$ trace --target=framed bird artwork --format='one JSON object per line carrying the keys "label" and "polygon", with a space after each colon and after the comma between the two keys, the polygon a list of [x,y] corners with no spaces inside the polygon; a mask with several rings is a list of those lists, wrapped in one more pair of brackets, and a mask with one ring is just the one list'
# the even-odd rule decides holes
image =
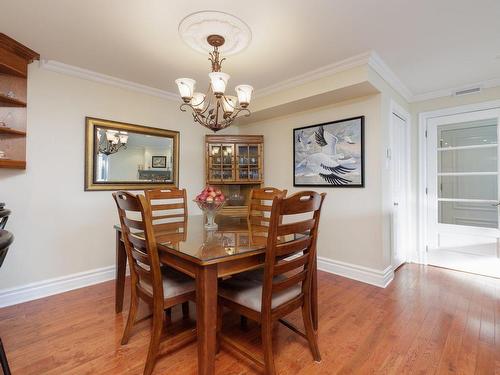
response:
{"label": "framed bird artwork", "polygon": [[299,187],[364,187],[364,116],[351,118],[293,129],[294,161],[294,186]]}

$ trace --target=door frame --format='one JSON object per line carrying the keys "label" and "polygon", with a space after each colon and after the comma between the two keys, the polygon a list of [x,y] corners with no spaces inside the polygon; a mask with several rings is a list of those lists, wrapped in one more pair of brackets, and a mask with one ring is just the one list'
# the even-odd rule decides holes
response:
{"label": "door frame", "polygon": [[[405,254],[405,261],[407,262],[411,261],[412,246],[413,242],[412,237],[412,207],[410,190],[411,192],[411,116],[409,112],[391,98],[390,105],[390,118],[389,135],[390,141],[386,156],[390,164],[391,176],[390,190],[391,202],[391,209],[396,198],[393,194],[393,179],[392,160],[393,156],[392,151],[394,148],[393,146],[395,141],[393,132],[394,126],[394,114],[405,122],[405,147],[404,160],[403,162],[408,172],[406,175],[406,188],[405,193],[407,216],[407,220],[405,225],[406,229],[407,238],[402,239],[403,248],[406,249]],[[394,260],[394,235],[392,221],[391,222],[391,266],[395,271]]]}
{"label": "door frame", "polygon": [[427,215],[428,209],[428,203],[427,188],[428,184],[427,177],[427,126],[430,119],[452,115],[456,115],[464,113],[494,109],[500,108],[500,100],[490,101],[452,107],[431,111],[419,113],[418,116],[419,125],[418,130],[418,159],[419,167],[418,200],[417,204],[418,208],[418,224],[417,259],[413,260],[417,263],[428,264],[427,252],[428,242],[428,235],[427,231],[428,219]]}

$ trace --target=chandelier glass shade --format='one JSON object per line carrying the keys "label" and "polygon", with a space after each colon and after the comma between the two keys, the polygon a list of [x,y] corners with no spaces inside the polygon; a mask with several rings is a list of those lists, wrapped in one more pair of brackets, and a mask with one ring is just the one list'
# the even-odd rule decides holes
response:
{"label": "chandelier glass shade", "polygon": [[236,96],[225,95],[226,88],[231,75],[221,71],[222,63],[225,59],[220,57],[219,47],[223,45],[225,40],[221,35],[211,35],[207,37],[207,42],[213,47],[213,51],[209,55],[213,71],[208,74],[209,78],[209,86],[205,93],[195,91],[196,80],[188,78],[180,78],[175,81],[177,85],[181,97],[184,103],[180,107],[181,111],[191,110],[194,121],[202,125],[215,132],[230,126],[235,119],[242,115],[249,116],[250,112],[248,108],[252,97],[253,87],[249,85],[239,85],[235,87]]}
{"label": "chandelier glass shade", "polygon": [[128,133],[124,131],[121,131],[109,129],[98,129],[97,133],[98,153],[108,155],[118,152],[121,148],[126,149],[128,140]]}

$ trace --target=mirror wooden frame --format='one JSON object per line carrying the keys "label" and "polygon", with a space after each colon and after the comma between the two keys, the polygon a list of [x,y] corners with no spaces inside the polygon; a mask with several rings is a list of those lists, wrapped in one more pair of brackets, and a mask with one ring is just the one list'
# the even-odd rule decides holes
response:
{"label": "mirror wooden frame", "polygon": [[[179,163],[179,139],[180,135],[178,131],[169,130],[138,125],[90,117],[86,117],[85,136],[85,176],[84,191],[142,190],[156,188],[165,188],[178,187]],[[173,148],[172,153],[173,159],[172,168],[173,183],[143,182],[95,182],[95,160],[96,134],[95,129],[96,127],[113,129],[135,133],[170,138],[173,140]]]}

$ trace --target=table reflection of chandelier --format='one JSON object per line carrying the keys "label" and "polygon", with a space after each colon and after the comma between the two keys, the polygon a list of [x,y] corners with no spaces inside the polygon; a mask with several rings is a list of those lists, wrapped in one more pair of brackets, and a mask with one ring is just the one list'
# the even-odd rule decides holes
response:
{"label": "table reflection of chandelier", "polygon": [[102,129],[98,129],[97,133],[98,153],[108,155],[118,152],[121,148],[126,149],[128,140],[128,133],[124,131],[121,131],[109,129],[106,130]]}

